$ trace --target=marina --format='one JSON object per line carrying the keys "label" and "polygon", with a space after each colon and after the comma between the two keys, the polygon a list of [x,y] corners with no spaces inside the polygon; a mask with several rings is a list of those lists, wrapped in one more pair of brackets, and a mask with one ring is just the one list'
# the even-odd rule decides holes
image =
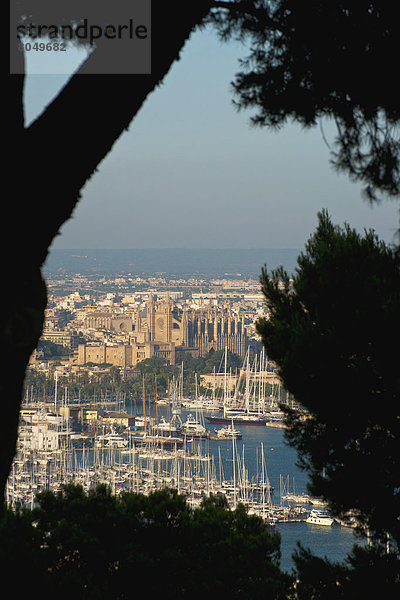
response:
{"label": "marina", "polygon": [[[168,404],[159,404],[153,400],[146,405],[126,401],[115,411],[107,411],[105,404],[97,414],[97,421],[102,423],[101,428],[93,422],[79,432],[76,428],[79,405],[72,406],[66,399],[53,404],[25,403],[22,409],[17,452],[7,485],[7,504],[12,507],[20,505],[31,507],[35,506],[35,494],[42,489],[60,490],[66,482],[80,483],[86,491],[101,483],[109,485],[115,494],[127,491],[146,493],[165,487],[173,487],[186,496],[188,503],[195,508],[208,494],[221,494],[225,496],[231,509],[244,502],[251,514],[257,514],[273,529],[284,532],[286,527],[303,527],[301,538],[319,539],[321,529],[335,531],[335,536],[342,539],[336,530],[345,531],[346,551],[350,550],[349,540],[356,541],[353,535],[346,535],[350,528],[328,516],[326,522],[310,520],[316,509],[324,509],[319,500],[309,497],[306,491],[306,475],[295,467],[296,456],[294,450],[285,445],[282,429],[233,423],[217,430],[213,422],[207,420],[207,413],[199,409],[194,413],[180,405],[171,395]],[[124,416],[128,426],[112,424],[110,414],[114,415],[115,423]],[[89,414],[89,408],[82,408],[83,413]]]}
{"label": "marina", "polygon": [[[224,386],[217,395],[214,389],[203,396],[196,393],[194,398],[185,398],[183,391],[183,377],[171,381],[166,398],[146,397],[143,378],[142,398],[106,398],[96,403],[68,399],[67,390],[60,399],[56,384],[54,402],[43,403],[27,396],[21,410],[17,451],[6,487],[6,501],[11,508],[20,505],[34,508],[36,492],[45,489],[59,491],[67,483],[80,484],[87,491],[101,484],[107,484],[115,495],[124,491],[145,493],[171,486],[185,496],[188,504],[195,508],[210,494],[224,495],[231,509],[235,509],[239,503],[246,505],[249,513],[260,516],[271,530],[279,531],[282,536],[282,553],[289,569],[291,559],[285,552],[285,538],[292,539],[289,531],[301,527],[300,541],[309,540],[312,548],[331,531],[338,540],[345,540],[342,557],[351,549],[350,540],[355,543],[352,527],[354,522],[337,521],[327,513],[322,500],[308,496],[306,474],[296,467],[296,452],[285,444],[283,413],[279,407],[280,389],[267,396],[263,378],[256,378],[257,360],[250,366],[248,354],[235,387],[229,386],[225,352]],[[261,356],[258,362],[260,373],[265,373],[268,369]],[[296,404],[287,396],[285,404],[296,410]]]}

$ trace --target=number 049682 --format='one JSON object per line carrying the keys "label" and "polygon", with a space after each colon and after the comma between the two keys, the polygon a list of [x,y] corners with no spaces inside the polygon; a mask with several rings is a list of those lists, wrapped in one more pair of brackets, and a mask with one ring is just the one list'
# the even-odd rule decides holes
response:
{"label": "number 049682", "polygon": [[66,46],[65,42],[50,42],[46,43],[42,42],[37,42],[33,43],[29,42],[21,42],[19,45],[19,51],[38,51],[42,52],[46,51],[48,52],[52,51],[56,52],[60,51],[61,52],[66,52]]}

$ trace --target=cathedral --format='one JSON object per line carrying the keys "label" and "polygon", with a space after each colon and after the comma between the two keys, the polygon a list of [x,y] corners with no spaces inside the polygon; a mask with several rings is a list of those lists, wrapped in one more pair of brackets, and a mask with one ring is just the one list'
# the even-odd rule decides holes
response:
{"label": "cathedral", "polygon": [[175,349],[188,352],[195,357],[204,357],[212,349],[216,351],[226,349],[244,358],[248,343],[244,319],[232,314],[230,307],[210,306],[196,310],[180,309],[174,305],[167,294],[165,301],[156,304],[151,294],[144,310],[137,309],[133,319],[126,317],[112,318],[112,315],[105,314],[89,315],[86,320],[86,325],[91,328],[112,330],[127,334],[129,342],[123,345],[95,344],[81,344],[78,348],[78,364],[95,363],[108,363],[126,368],[134,366],[145,358],[157,357],[167,364],[175,364]]}
{"label": "cathedral", "polygon": [[167,293],[166,300],[156,307],[152,295],[148,300],[145,317],[139,308],[136,313],[133,334],[137,341],[146,342],[157,341],[167,343],[171,343],[181,350],[190,351],[193,356],[203,357],[212,349],[216,351],[226,348],[230,351],[244,357],[247,346],[247,337],[243,317],[234,316],[230,308],[213,306],[196,310],[180,309],[174,306]]}

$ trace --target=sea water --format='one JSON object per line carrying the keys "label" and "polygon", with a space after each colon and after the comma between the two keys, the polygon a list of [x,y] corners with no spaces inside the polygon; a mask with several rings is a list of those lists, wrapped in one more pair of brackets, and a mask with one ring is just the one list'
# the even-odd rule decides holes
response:
{"label": "sea water", "polygon": [[261,269],[265,263],[269,271],[281,265],[292,275],[295,269],[300,249],[286,248],[267,248],[237,249],[221,248],[217,249],[175,248],[122,249],[82,249],[78,250],[58,249],[51,248],[43,269],[45,277],[63,272],[78,273],[85,275],[96,274],[110,276],[133,274],[147,275],[156,273],[183,277],[201,275],[234,275],[260,277]]}
{"label": "sea water", "polygon": [[[237,456],[243,457],[250,478],[256,475],[261,463],[261,447],[263,452],[266,469],[269,481],[274,490],[272,497],[272,503],[281,504],[280,494],[290,491],[298,494],[307,493],[307,474],[296,465],[297,459],[297,452],[285,443],[283,430],[258,425],[236,426],[242,432],[242,439],[235,441]],[[281,567],[285,570],[290,571],[294,565],[292,554],[296,550],[297,542],[301,543],[303,547],[310,548],[314,555],[327,558],[332,561],[342,561],[351,550],[355,543],[359,542],[351,528],[335,525],[331,527],[311,525],[304,522],[296,523],[279,523],[274,527],[281,536]],[[224,474],[228,479],[232,473],[232,442],[209,441],[210,449],[216,455],[216,446],[220,446],[221,451],[225,456]]]}

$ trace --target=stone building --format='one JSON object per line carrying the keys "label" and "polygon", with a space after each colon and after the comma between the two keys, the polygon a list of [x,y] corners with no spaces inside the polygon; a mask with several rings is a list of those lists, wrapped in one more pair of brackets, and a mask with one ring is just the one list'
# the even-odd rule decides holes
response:
{"label": "stone building", "polygon": [[112,312],[96,311],[85,316],[84,325],[86,328],[90,328],[98,330],[115,331],[113,332],[127,333],[132,331],[133,325],[132,318],[127,315],[116,315]]}
{"label": "stone building", "polygon": [[132,426],[134,426],[135,422],[135,417],[132,415],[124,412],[112,411],[105,411],[102,415],[102,421],[106,424],[112,426],[121,426],[126,428]]}
{"label": "stone building", "polygon": [[238,315],[233,316],[230,308],[213,306],[213,308],[202,309],[186,314],[184,319],[186,332],[186,345],[191,348],[197,349],[198,356],[203,357],[212,349],[215,351],[222,350],[226,348],[231,352],[243,357],[245,356],[248,341],[247,334],[244,323],[244,317],[239,318]]}
{"label": "stone building", "polygon": [[173,343],[176,347],[184,345],[184,327],[176,308],[172,303],[167,293],[165,301],[156,306],[152,295],[150,295],[146,308],[145,314],[138,308],[135,315],[135,322],[133,335],[135,338],[136,343],[155,342],[161,342],[165,344]]}
{"label": "stone building", "polygon": [[82,344],[78,346],[78,354],[77,365],[83,365],[88,363],[101,364],[109,364],[123,368],[128,368],[133,367],[139,362],[148,358],[157,357],[166,364],[175,364],[175,347],[173,343],[151,342],[136,343],[134,339],[128,344],[121,345],[99,344]]}
{"label": "stone building", "polygon": [[144,311],[137,309],[133,320],[125,325],[128,318],[113,318],[110,313],[87,316],[87,326],[97,327],[117,331],[125,331],[129,334],[124,345],[91,344],[78,346],[78,364],[93,363],[107,363],[126,368],[134,366],[142,360],[156,356],[168,364],[175,364],[175,349],[186,351],[197,357],[203,357],[212,349],[216,351],[226,349],[244,358],[247,347],[248,340],[243,316],[233,315],[230,308],[214,306],[196,310],[178,309],[167,294],[164,302],[156,304],[151,294]]}
{"label": "stone building", "polygon": [[244,317],[239,318],[238,315],[233,315],[230,307],[219,307],[215,306],[189,311],[186,307],[180,310],[172,304],[167,293],[166,301],[156,307],[151,295],[147,304],[145,316],[138,308],[136,312],[134,334],[137,341],[162,341],[166,343],[173,343],[177,348],[188,351],[197,356],[203,357],[212,349],[216,351],[227,348],[232,352],[244,357],[247,347],[247,335],[244,323]]}
{"label": "stone building", "polygon": [[78,347],[78,364],[83,365],[88,363],[101,364],[110,364],[124,368],[132,366],[132,347],[129,345],[85,344],[80,344]]}
{"label": "stone building", "polygon": [[80,339],[77,335],[72,334],[70,331],[62,329],[62,330],[57,329],[53,328],[44,327],[41,338],[42,340],[49,341],[67,348],[73,349],[77,347]]}

